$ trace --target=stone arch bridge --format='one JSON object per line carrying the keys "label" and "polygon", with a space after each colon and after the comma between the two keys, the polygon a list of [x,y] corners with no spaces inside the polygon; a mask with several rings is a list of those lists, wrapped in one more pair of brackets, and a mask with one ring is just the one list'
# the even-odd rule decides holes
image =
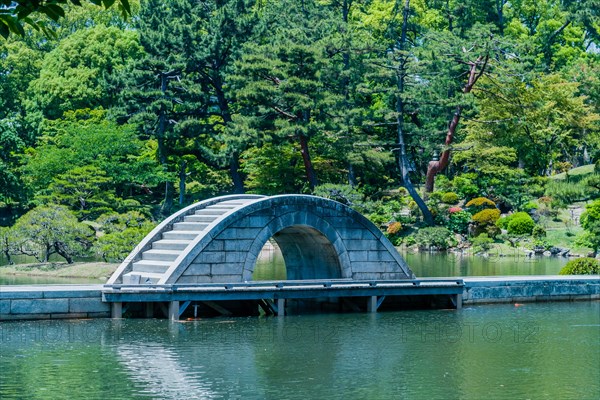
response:
{"label": "stone arch bridge", "polygon": [[340,203],[319,197],[300,195],[261,196],[257,195],[230,195],[206,200],[192,205],[170,216],[145,237],[112,275],[107,284],[158,284],[231,283],[251,281],[256,260],[265,243],[272,238],[278,243],[283,255],[289,280],[331,279],[382,280],[414,279],[414,275],[404,260],[378,228],[359,213]]}

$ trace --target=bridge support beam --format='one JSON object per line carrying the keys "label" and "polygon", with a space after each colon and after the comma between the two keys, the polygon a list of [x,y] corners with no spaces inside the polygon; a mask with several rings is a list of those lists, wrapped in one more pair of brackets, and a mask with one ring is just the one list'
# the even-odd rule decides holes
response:
{"label": "bridge support beam", "polygon": [[145,304],[145,318],[152,318],[154,314],[154,303],[152,302],[148,302],[146,303]]}
{"label": "bridge support beam", "polygon": [[462,294],[456,294],[455,303],[456,301],[456,309],[458,310],[462,309],[462,302],[463,304]]}
{"label": "bridge support beam", "polygon": [[121,319],[122,317],[122,302],[114,302],[112,303],[111,304],[111,318],[116,319]]}
{"label": "bridge support beam", "polygon": [[168,317],[170,321],[175,321],[179,320],[179,301],[170,301],[169,304],[168,313]]}
{"label": "bridge support beam", "polygon": [[277,315],[280,317],[285,316],[285,299],[280,299],[282,298],[278,299],[277,300]]}
{"label": "bridge support beam", "polygon": [[369,296],[367,300],[367,311],[370,313],[375,313],[377,312],[378,304],[378,297],[376,296]]}

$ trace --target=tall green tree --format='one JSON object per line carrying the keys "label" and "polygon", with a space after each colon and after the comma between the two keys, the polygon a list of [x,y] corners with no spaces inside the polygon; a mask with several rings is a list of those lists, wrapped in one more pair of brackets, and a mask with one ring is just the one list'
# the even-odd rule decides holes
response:
{"label": "tall green tree", "polygon": [[[53,0],[49,1],[31,0],[0,0],[0,35],[6,39],[12,33],[18,35],[25,36],[25,31],[23,25],[24,23],[36,29],[44,31],[49,34],[52,32],[48,29],[47,18],[54,21],[59,21],[60,18],[65,17],[65,9],[66,5],[82,6],[82,2],[78,0]],[[132,13],[129,0],[119,0],[118,7],[122,13],[123,18]],[[116,0],[89,0],[90,3],[108,8],[114,4]]]}
{"label": "tall green tree", "polygon": [[[520,78],[509,75],[499,80],[488,80],[483,83],[482,88],[486,94],[477,99],[480,114],[477,118],[467,122],[467,142],[473,143],[475,151],[492,146],[513,148],[517,157],[512,166],[524,168],[529,175],[550,175],[553,171],[553,163],[572,160],[584,143],[592,143],[598,137],[600,116],[585,102],[586,98],[578,94],[578,84],[564,81],[557,73],[543,76],[524,83]],[[494,95],[486,95],[491,91]]]}
{"label": "tall green tree", "polygon": [[48,262],[51,254],[57,254],[64,258],[69,264],[73,263],[74,257],[86,255],[91,243],[93,231],[89,226],[79,222],[73,213],[63,206],[51,205],[35,208],[18,219],[13,229],[19,253],[32,256],[41,262]]}
{"label": "tall green tree", "polygon": [[61,40],[55,49],[45,55],[38,78],[29,83],[28,107],[31,111],[40,110],[46,118],[55,119],[62,117],[65,111],[89,108],[109,108],[115,104],[120,89],[112,86],[112,78],[124,70],[129,60],[137,59],[142,52],[135,32],[102,25],[98,25],[77,31]]}
{"label": "tall green tree", "polygon": [[[44,134],[39,140],[36,147],[28,149],[24,157],[24,165],[20,168],[25,183],[40,201],[47,202],[50,197],[62,197],[68,193],[74,196],[71,184],[83,180],[89,184],[89,179],[96,179],[93,175],[104,176],[111,183],[102,190],[102,186],[89,188],[97,195],[96,200],[119,207],[113,200],[117,198],[136,200],[140,202],[152,204],[155,200],[153,193],[164,179],[163,173],[153,156],[156,149],[149,143],[145,143],[138,139],[131,125],[117,125],[113,122],[106,121],[102,112],[83,110],[76,113],[67,113],[67,120],[59,120],[47,122],[44,127]],[[81,209],[76,195],[72,200],[56,201],[73,207],[73,211]],[[84,205],[83,209],[90,209]]]}
{"label": "tall green tree", "polygon": [[176,169],[169,161],[176,139],[175,125],[185,119],[193,107],[189,98],[185,99],[189,91],[189,82],[184,72],[186,60],[181,31],[187,29],[177,8],[171,3],[155,0],[142,1],[140,12],[136,19],[136,26],[144,52],[139,59],[129,65],[129,70],[123,77],[126,89],[122,96],[124,117],[129,122],[138,126],[140,134],[153,139],[157,145],[156,157],[163,170],[162,176],[166,178],[162,190],[164,196],[161,207],[161,214],[169,215],[173,206],[175,173]]}
{"label": "tall green tree", "polygon": [[261,25],[256,33],[266,40],[249,42],[245,48],[243,58],[237,65],[236,87],[239,91],[239,96],[243,103],[242,114],[253,119],[254,128],[259,132],[268,133],[264,140],[271,141],[294,141],[298,143],[304,166],[308,188],[312,191],[319,181],[314,167],[310,141],[316,136],[334,129],[338,121],[334,111],[342,101],[342,97],[326,85],[322,72],[326,69],[329,62],[324,44],[329,31],[330,12],[316,2],[310,1],[299,2],[284,0],[268,7],[261,16]]}
{"label": "tall green tree", "polygon": [[231,77],[233,63],[238,60],[244,45],[251,37],[256,21],[255,0],[236,0],[195,2],[187,0],[179,0],[177,4],[186,18],[184,22],[189,28],[182,31],[182,38],[186,51],[186,69],[193,77],[194,82],[200,86],[205,98],[206,107],[200,126],[194,127],[201,153],[206,162],[219,165],[219,159],[224,159],[229,170],[235,193],[244,193],[243,177],[240,172],[239,156],[249,143],[248,137],[240,124],[234,126],[237,110],[237,97],[235,91],[231,90]]}

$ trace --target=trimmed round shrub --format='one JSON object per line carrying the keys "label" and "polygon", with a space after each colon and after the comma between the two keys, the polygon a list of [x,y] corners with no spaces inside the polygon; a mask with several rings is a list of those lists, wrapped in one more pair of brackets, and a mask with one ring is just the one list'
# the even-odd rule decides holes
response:
{"label": "trimmed round shrub", "polygon": [[452,192],[445,192],[441,197],[441,201],[446,204],[453,205],[459,202],[459,197],[456,193]]}
{"label": "trimmed round shrub", "polygon": [[507,229],[509,234],[518,235],[531,235],[533,230],[535,226],[535,222],[530,215],[524,212],[520,212],[513,214],[510,220],[507,225]]}
{"label": "trimmed round shrub", "polygon": [[488,208],[490,209],[485,209],[477,213],[472,216],[472,220],[479,225],[488,225],[495,224],[498,219],[499,219],[500,215],[500,210],[493,208]]}
{"label": "trimmed round shrub", "polygon": [[465,204],[465,208],[472,214],[476,214],[486,209],[497,209],[496,204],[491,200],[487,198],[483,197],[478,197],[471,200]]}
{"label": "trimmed round shrub", "polygon": [[584,257],[571,260],[560,270],[559,275],[585,275],[600,274],[600,261],[594,258]]}
{"label": "trimmed round shrub", "polygon": [[496,221],[496,226],[501,229],[505,229],[506,230],[508,226],[508,224],[512,218],[512,214],[511,214],[504,217],[500,218]]}
{"label": "trimmed round shrub", "polygon": [[484,197],[477,197],[467,202],[466,207],[490,208],[495,208],[496,204],[491,200]]}

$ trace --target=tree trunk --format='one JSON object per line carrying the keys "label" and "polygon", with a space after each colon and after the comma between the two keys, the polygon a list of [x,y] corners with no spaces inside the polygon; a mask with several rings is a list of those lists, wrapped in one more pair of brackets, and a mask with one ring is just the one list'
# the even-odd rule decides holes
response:
{"label": "tree trunk", "polygon": [[60,243],[55,243],[54,246],[55,252],[65,259],[66,260],[68,264],[72,264],[73,262],[74,261],[72,256],[67,252],[64,249],[61,245]]}
{"label": "tree trunk", "polygon": [[450,157],[450,150],[448,147],[452,144],[453,140],[462,110],[460,106],[457,107],[448,129],[445,142],[446,149],[442,153],[438,161],[429,161],[426,177],[425,192],[429,193],[433,192],[435,176],[448,165]]}
{"label": "tree trunk", "polygon": [[[438,161],[431,161],[428,166],[426,177],[425,193],[433,193],[435,177],[438,173],[448,166],[451,152],[450,146],[452,145],[456,130],[460,120],[462,110],[462,106],[457,106],[454,114],[447,131],[445,142],[445,147]],[[489,55],[484,56],[479,56],[476,61],[468,63],[469,67],[469,77],[467,82],[463,89],[463,93],[470,93],[478,79],[482,76],[485,71],[489,59]]]}
{"label": "tree trunk", "polygon": [[11,255],[9,251],[9,250],[8,251],[7,249],[3,250],[3,254],[4,253],[7,260],[8,265],[12,265],[15,263],[12,260]]}
{"label": "tree trunk", "polygon": [[[350,95],[349,92],[350,82],[349,75],[347,72],[350,68],[350,52],[347,48],[343,53],[342,59],[344,75],[340,82],[341,83],[340,87],[344,97],[344,107],[347,111],[350,107],[349,102]],[[344,0],[342,4],[342,17],[347,33],[348,25],[348,19],[352,0]],[[347,163],[348,169],[348,184],[352,187],[356,187],[356,175],[352,163],[348,159]],[[348,114],[346,114],[345,122],[348,126]],[[349,138],[350,136],[350,132],[348,129],[346,133]]]}
{"label": "tree trunk", "polygon": [[309,185],[310,190],[313,191],[317,185],[317,181],[316,176],[310,156],[308,145],[308,139],[305,135],[300,135],[299,140],[301,148],[301,152],[304,164],[307,181]]}
{"label": "tree trunk", "polygon": [[[222,85],[222,83],[219,77],[213,77],[210,82],[215,90],[215,92],[221,113],[221,116],[225,125],[229,125],[233,122],[229,107],[229,102],[226,97]],[[240,169],[239,162],[239,149],[232,149],[230,155],[229,166],[231,178],[234,186],[234,192],[240,194],[245,192],[243,178],[239,170]]]}
{"label": "tree trunk", "polygon": [[187,166],[187,162],[185,160],[181,162],[179,176],[179,204],[183,206],[185,199],[185,193],[186,185],[185,183],[187,175],[186,170]]}
{"label": "tree trunk", "polygon": [[[396,103],[397,140],[398,142],[398,163],[401,174],[401,179],[404,186],[421,211],[425,222],[430,226],[434,225],[433,215],[432,214],[412,183],[409,174],[409,161],[404,138],[404,104],[402,96],[404,92],[404,81],[406,73],[406,55],[401,54],[400,64],[397,70],[397,86],[399,95],[397,96]],[[405,48],[409,14],[410,8],[410,0],[406,0],[404,5],[402,30],[399,45],[401,52]]]}
{"label": "tree trunk", "polygon": [[234,186],[234,193],[239,194],[243,194],[245,191],[242,175],[240,173],[239,168],[240,170],[239,161],[239,156],[237,152],[234,152],[230,159],[230,172],[231,176]]}
{"label": "tree trunk", "polygon": [[51,252],[52,247],[50,246],[52,245],[46,244],[45,249],[43,256],[43,260],[42,262],[46,263],[49,261],[49,257],[52,253]]}
{"label": "tree trunk", "polygon": [[355,187],[356,185],[356,177],[353,165],[349,162],[348,163],[348,183],[351,187]]}
{"label": "tree trunk", "polygon": [[[167,156],[165,132],[166,132],[167,120],[166,109],[165,111],[163,105],[160,110],[157,130],[156,134],[158,145],[158,156],[159,162],[165,171],[167,170]],[[162,215],[169,215],[172,208],[173,200],[173,187],[172,182],[165,181],[165,194],[163,204],[160,211]],[[168,75],[164,73],[161,73],[161,92],[163,97],[165,97],[168,85]]]}

